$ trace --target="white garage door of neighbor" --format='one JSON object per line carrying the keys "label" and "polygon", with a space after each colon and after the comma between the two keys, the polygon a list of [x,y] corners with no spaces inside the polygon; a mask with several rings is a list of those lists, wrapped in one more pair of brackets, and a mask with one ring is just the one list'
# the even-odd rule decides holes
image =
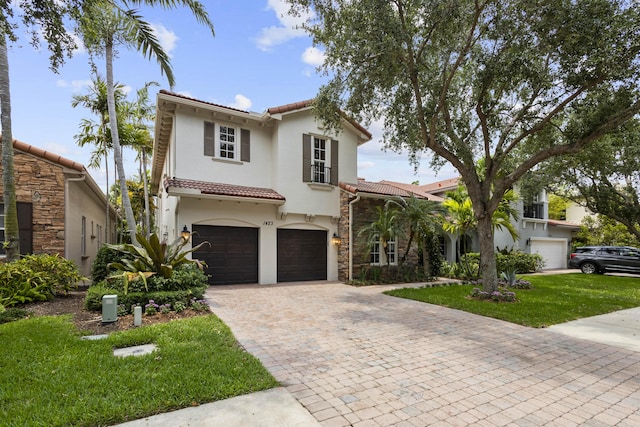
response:
{"label": "white garage door of neighbor", "polygon": [[537,240],[531,239],[531,253],[536,253],[541,255],[545,261],[545,265],[544,269],[566,269],[567,265],[566,254],[567,242],[565,239],[555,240]]}

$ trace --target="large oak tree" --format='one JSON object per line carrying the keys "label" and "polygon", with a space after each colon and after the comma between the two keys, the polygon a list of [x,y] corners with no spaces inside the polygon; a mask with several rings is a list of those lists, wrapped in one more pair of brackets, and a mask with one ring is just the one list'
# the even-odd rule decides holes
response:
{"label": "large oak tree", "polygon": [[[485,291],[495,291],[497,283],[492,217],[506,192],[528,171],[544,160],[560,155],[580,152],[584,147],[615,129],[639,112],[640,11],[629,1],[581,0],[290,0],[293,13],[311,13],[306,28],[316,44],[325,48],[326,59],[322,67],[331,80],[321,88],[315,103],[316,112],[327,127],[337,129],[342,111],[365,123],[373,119],[384,119],[384,142],[390,149],[408,149],[416,163],[423,152],[431,152],[434,168],[448,162],[460,172],[472,201],[480,242],[482,277]],[[476,165],[481,159],[486,166],[479,170]]]}

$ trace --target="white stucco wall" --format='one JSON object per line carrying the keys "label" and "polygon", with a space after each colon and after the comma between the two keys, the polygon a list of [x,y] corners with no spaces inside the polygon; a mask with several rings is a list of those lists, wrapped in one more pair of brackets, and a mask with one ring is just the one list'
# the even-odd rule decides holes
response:
{"label": "white stucco wall", "polygon": [[[272,205],[239,202],[220,201],[209,199],[182,198],[177,215],[177,223],[180,229],[185,223],[191,230],[193,225],[205,225],[247,227],[258,228],[258,243],[259,247],[258,260],[258,275],[260,284],[273,284],[277,282],[277,230],[281,228],[315,230],[327,230],[327,280],[337,280],[338,276],[337,265],[337,248],[330,244],[330,238],[337,229],[337,224],[332,223],[330,217],[317,216],[313,222],[307,222],[304,215],[290,214],[283,218],[277,213],[277,207]],[[177,238],[179,229],[172,238]]]}
{"label": "white stucco wall", "polygon": [[[241,122],[237,119],[226,120],[202,113],[196,113],[180,109],[176,115],[174,131],[178,144],[174,144],[175,162],[175,170],[171,176],[175,176],[179,178],[265,188],[271,188],[271,163],[265,160],[271,158],[271,128],[259,126],[251,121]],[[215,157],[204,155],[204,121],[214,122],[219,125],[237,128],[238,132],[236,144],[237,160],[228,160],[220,158],[217,152]],[[251,133],[250,162],[240,162],[240,129],[249,129]]]}

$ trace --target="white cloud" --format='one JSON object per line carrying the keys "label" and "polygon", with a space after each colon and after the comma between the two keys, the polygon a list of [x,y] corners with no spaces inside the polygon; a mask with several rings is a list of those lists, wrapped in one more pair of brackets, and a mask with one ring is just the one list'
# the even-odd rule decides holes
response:
{"label": "white cloud", "polygon": [[238,93],[235,97],[235,102],[230,105],[230,107],[246,111],[250,109],[252,105],[252,101],[246,97]]}
{"label": "white cloud", "polygon": [[311,65],[316,67],[322,65],[325,59],[325,55],[324,52],[315,47],[308,47],[302,55],[302,59],[305,64]]}
{"label": "white cloud", "polygon": [[260,35],[256,40],[257,46],[260,50],[267,51],[271,50],[275,46],[281,44],[291,39],[306,36],[306,34],[300,26],[309,19],[313,15],[305,14],[298,16],[293,16],[288,14],[290,6],[286,0],[268,0],[267,10],[273,10],[279,22],[279,26],[271,26],[262,29]]}
{"label": "white cloud", "polygon": [[70,34],[74,41],[76,45],[76,49],[74,51],[74,55],[79,54],[84,54],[87,52],[85,46],[82,41],[76,34],[72,33],[70,33]]}
{"label": "white cloud", "polygon": [[169,30],[161,24],[150,24],[155,36],[157,37],[160,44],[167,54],[171,57],[174,49],[179,38],[173,31]]}
{"label": "white cloud", "polygon": [[73,93],[79,92],[88,87],[92,84],[92,80],[74,80],[70,82],[63,79],[58,79],[56,82],[56,86],[63,88],[71,88]]}

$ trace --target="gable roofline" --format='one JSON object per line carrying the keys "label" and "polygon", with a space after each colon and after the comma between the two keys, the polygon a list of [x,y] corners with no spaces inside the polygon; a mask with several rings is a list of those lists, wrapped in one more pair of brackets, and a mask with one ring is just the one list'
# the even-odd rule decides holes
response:
{"label": "gable roofline", "polygon": [[461,176],[456,177],[447,179],[419,186],[421,190],[427,193],[432,193],[446,191],[451,190],[456,188],[461,181]]}

